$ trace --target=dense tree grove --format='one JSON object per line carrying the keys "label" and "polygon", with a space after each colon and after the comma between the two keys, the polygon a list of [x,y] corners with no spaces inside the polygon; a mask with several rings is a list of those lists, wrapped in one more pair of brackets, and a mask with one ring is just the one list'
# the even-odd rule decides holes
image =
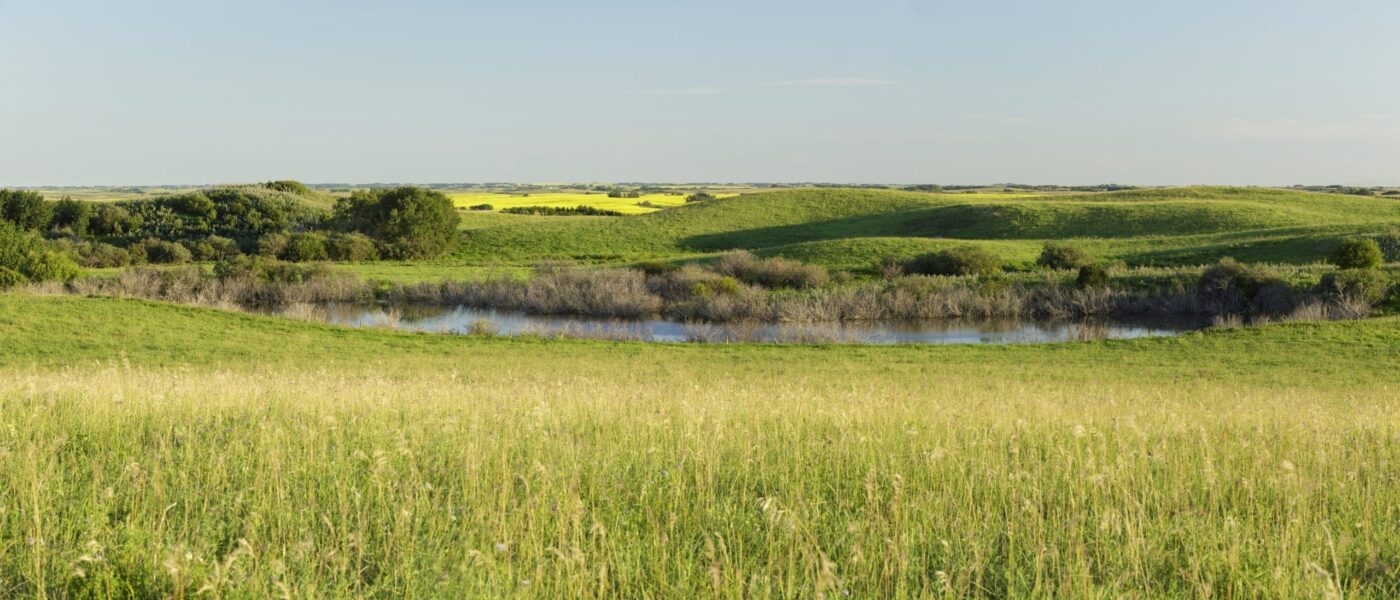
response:
{"label": "dense tree grove", "polygon": [[456,241],[459,217],[449,198],[437,191],[412,187],[402,187],[393,189],[362,190],[354,192],[350,197],[339,200],[335,205],[333,221],[342,230],[362,233],[376,240],[383,256],[399,259],[422,258],[440,255],[450,249]]}
{"label": "dense tree grove", "polygon": [[64,266],[51,273],[19,262],[21,253],[59,256],[87,267],[104,268],[151,262],[165,264],[195,261],[221,261],[244,255],[295,261],[363,261],[381,258],[423,258],[436,256],[451,248],[456,239],[458,217],[449,199],[438,192],[408,187],[357,192],[328,211],[314,200],[320,194],[296,181],[274,181],[259,185],[218,187],[148,199],[101,203],[68,199],[49,201],[36,191],[0,189],[0,223],[5,226],[4,280],[10,282],[63,278],[68,272]]}

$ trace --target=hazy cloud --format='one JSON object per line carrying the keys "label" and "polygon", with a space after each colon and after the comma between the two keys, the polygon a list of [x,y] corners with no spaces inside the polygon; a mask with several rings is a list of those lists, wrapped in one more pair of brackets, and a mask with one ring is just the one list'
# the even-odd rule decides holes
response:
{"label": "hazy cloud", "polygon": [[1298,140],[1347,139],[1389,137],[1400,137],[1400,119],[1390,114],[1367,114],[1333,119],[1310,119],[1283,117],[1271,118],[1228,118],[1201,124],[1188,129],[1191,133],[1202,136],[1254,140]]}
{"label": "hazy cloud", "polygon": [[768,85],[803,87],[865,87],[891,85],[899,82],[881,79],[854,77],[845,77],[843,78],[818,78],[778,81],[772,82]]}
{"label": "hazy cloud", "polygon": [[696,87],[692,88],[668,89],[643,91],[637,93],[637,95],[660,96],[698,96],[719,95],[726,94],[727,91],[719,88],[705,87]]}
{"label": "hazy cloud", "polygon": [[1026,117],[1003,115],[990,115],[975,113],[962,113],[958,116],[965,120],[977,121],[994,123],[1012,125],[1024,125],[1034,123],[1034,119]]}

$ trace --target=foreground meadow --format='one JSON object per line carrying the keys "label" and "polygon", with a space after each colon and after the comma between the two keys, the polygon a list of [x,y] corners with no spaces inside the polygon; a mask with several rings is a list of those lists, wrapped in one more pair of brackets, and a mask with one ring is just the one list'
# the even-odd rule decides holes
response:
{"label": "foreground meadow", "polygon": [[132,300],[0,295],[0,596],[177,597],[695,597],[1182,597],[1395,596],[1400,589],[1400,385],[1400,321],[1392,319],[1195,333],[1172,339],[999,347],[704,346],[463,337],[349,329]]}

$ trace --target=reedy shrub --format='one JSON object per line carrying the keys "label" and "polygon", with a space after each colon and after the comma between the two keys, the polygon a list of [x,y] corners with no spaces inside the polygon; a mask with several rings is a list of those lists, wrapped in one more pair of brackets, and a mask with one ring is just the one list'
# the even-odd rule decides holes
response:
{"label": "reedy shrub", "polygon": [[735,278],[746,283],[758,285],[768,288],[812,288],[824,285],[830,280],[829,271],[818,265],[811,265],[780,257],[761,259],[747,251],[738,251],[725,254],[712,268],[715,272]]}

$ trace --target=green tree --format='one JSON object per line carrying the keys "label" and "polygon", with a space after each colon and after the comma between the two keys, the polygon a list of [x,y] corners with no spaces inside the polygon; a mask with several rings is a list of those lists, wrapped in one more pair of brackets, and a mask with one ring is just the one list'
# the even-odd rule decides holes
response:
{"label": "green tree", "polygon": [[380,245],[384,256],[392,258],[426,258],[440,255],[451,249],[457,240],[459,216],[448,198],[439,192],[415,187],[402,187],[388,190],[360,190],[336,203],[333,220],[344,230],[360,232],[376,240]]}
{"label": "green tree", "polygon": [[53,205],[51,224],[54,229],[66,228],[79,236],[85,236],[88,232],[89,226],[93,213],[91,204],[74,200],[69,197],[65,197]]}
{"label": "green tree", "polygon": [[136,228],[141,226],[141,222],[123,207],[110,204],[102,206],[96,210],[89,223],[89,228],[94,234],[117,236],[123,235]]}
{"label": "green tree", "polygon": [[47,228],[52,218],[53,206],[44,199],[42,195],[36,192],[27,190],[0,190],[0,217],[16,225],[21,229],[36,230],[42,230]]}
{"label": "green tree", "polygon": [[1331,262],[1339,268],[1344,269],[1370,269],[1379,266],[1384,259],[1381,249],[1375,240],[1360,238],[1346,239],[1337,247],[1331,258]]}

